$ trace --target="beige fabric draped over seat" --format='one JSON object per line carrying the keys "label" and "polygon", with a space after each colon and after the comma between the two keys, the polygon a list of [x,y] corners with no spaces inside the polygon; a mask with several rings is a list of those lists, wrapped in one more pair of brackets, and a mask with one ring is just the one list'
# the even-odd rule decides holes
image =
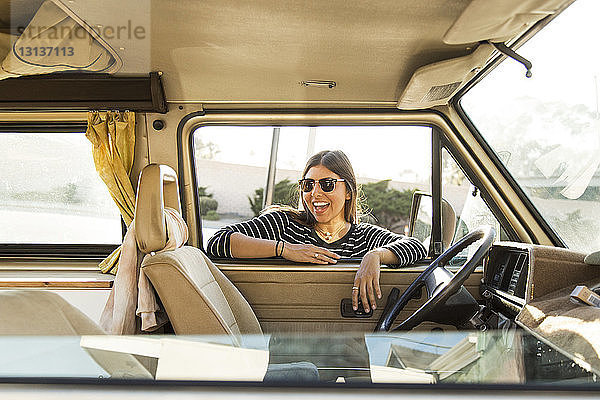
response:
{"label": "beige fabric draped over seat", "polygon": [[153,254],[158,250],[164,248],[167,238],[163,215],[164,207],[170,207],[176,210],[181,210],[176,172],[165,165],[150,164],[143,169],[139,178],[136,202],[135,221],[136,237],[140,251],[150,255],[145,258],[142,267],[157,292],[173,326],[176,334],[229,334],[234,344],[240,345],[241,334],[263,334],[260,325],[251,307],[238,290],[201,250],[190,246],[184,246],[174,250]]}

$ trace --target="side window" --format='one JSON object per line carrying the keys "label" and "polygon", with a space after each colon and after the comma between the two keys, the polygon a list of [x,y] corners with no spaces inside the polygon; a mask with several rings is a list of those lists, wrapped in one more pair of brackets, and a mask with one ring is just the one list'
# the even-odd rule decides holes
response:
{"label": "side window", "polygon": [[[250,218],[259,213],[265,204],[264,197],[271,151],[276,153],[276,168],[272,204],[298,205],[297,186],[307,159],[312,155],[322,150],[342,150],[347,154],[352,164],[362,191],[363,220],[385,227],[393,231],[404,234],[408,229],[412,193],[416,190],[431,191],[431,128],[418,126],[319,126],[309,127],[200,127],[194,133],[194,151],[204,244],[216,230],[225,225]],[[273,141],[274,130],[278,130],[278,140]]]}
{"label": "side window", "polygon": [[97,175],[92,158],[91,146],[83,131],[77,132],[47,132],[33,133],[0,132],[0,224],[0,244],[120,244],[122,235],[120,215],[104,184]]}
{"label": "side window", "polygon": [[[507,240],[508,236],[497,219],[483,200],[479,189],[469,181],[455,160],[446,149],[442,149],[442,197],[452,208],[456,216],[455,221],[454,233],[451,244],[455,243],[470,232],[482,226],[492,226],[496,231],[496,241],[501,240]],[[470,255],[470,251],[474,251],[478,243],[476,242],[459,255],[452,260],[450,264],[461,264],[465,257]]]}
{"label": "side window", "polygon": [[580,0],[575,2],[518,50],[519,54],[535,62],[535,71],[531,79],[524,79],[522,65],[507,59],[476,85],[460,100],[469,117],[545,222],[569,248],[586,253],[599,250],[600,242],[598,216],[600,212],[600,136],[599,89],[600,59],[590,46],[590,38],[598,37],[600,29],[597,19],[598,2],[593,0]]}

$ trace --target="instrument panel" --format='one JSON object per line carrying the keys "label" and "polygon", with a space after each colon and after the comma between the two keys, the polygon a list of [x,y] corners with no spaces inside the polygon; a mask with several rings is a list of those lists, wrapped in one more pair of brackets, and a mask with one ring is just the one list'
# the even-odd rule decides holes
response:
{"label": "instrument panel", "polygon": [[482,293],[483,297],[491,300],[495,306],[500,308],[513,314],[519,311],[525,305],[525,296],[527,280],[530,267],[531,258],[529,250],[525,247],[495,244],[491,247],[485,268],[482,286]]}

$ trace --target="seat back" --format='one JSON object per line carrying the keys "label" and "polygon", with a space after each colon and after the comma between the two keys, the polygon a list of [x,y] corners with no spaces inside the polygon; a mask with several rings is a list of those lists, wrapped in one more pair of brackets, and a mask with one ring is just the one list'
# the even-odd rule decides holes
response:
{"label": "seat back", "polygon": [[454,209],[450,203],[444,199],[442,199],[442,206],[441,210],[442,218],[442,238],[443,246],[444,250],[449,248],[451,246],[453,239],[455,235],[456,225],[456,213]]}
{"label": "seat back", "polygon": [[44,290],[1,290],[0,295],[0,335],[32,335],[55,336],[104,335],[104,331],[80,310],[70,304],[57,294]]}
{"label": "seat back", "polygon": [[[46,290],[28,289],[20,290],[0,290],[0,335],[20,337],[25,335],[42,337],[63,336],[104,336],[106,332],[80,310],[63,299],[60,295]],[[153,379],[153,372],[156,368],[155,363],[148,357],[138,356],[117,350],[112,351],[103,346],[109,343],[109,339],[100,338],[95,342],[103,344],[100,348],[85,347],[82,337],[81,347],[113,378],[126,378]],[[28,361],[34,361],[36,352],[31,353],[31,349],[43,345],[43,360],[37,360],[36,365],[31,367],[34,371],[43,371],[49,367],[55,374],[57,367],[60,372],[65,368],[67,374],[73,373],[62,363],[57,361],[59,357],[65,358],[63,352],[71,348],[68,341],[61,342],[42,338],[26,341],[17,346],[23,346],[24,353],[17,352],[13,348],[8,358],[3,353],[3,362],[7,365],[11,365],[11,353],[19,366]],[[55,347],[57,343],[61,343],[60,351]],[[45,344],[53,344],[47,348]]]}
{"label": "seat back", "polygon": [[229,334],[234,344],[240,344],[240,334],[262,334],[260,325],[251,307],[237,289],[200,249],[189,246],[184,246],[174,250],[159,252],[165,246],[167,237],[164,210],[165,206],[180,210],[176,172],[164,165],[151,164],[143,169],[140,175],[137,192],[135,218],[136,239],[140,250],[147,255],[142,264],[142,268],[154,287],[162,303],[177,334]]}

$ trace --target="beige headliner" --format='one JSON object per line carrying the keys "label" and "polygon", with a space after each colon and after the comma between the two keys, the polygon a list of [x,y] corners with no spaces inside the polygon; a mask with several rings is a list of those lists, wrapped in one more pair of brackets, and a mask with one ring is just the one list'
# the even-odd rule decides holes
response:
{"label": "beige headliner", "polygon": [[[386,0],[351,2],[340,0],[289,2],[274,0],[258,0],[246,3],[234,0],[211,0],[207,1],[153,1],[152,6],[152,69],[164,71],[164,83],[169,101],[226,101],[231,100],[254,101],[395,101],[416,68],[432,62],[467,54],[469,45],[444,45],[442,37],[470,0],[430,0],[426,1]],[[313,79],[337,81],[336,89],[302,87],[299,82]]]}
{"label": "beige headliner", "polygon": [[[91,26],[119,26],[127,20],[150,25],[150,40],[108,43],[124,63],[118,74],[144,74],[151,71],[162,71],[168,101],[174,103],[268,103],[394,105],[399,102],[407,108],[424,108],[445,103],[447,99],[423,104],[421,99],[430,96],[429,90],[444,88],[449,84],[465,83],[471,71],[477,71],[492,53],[492,49],[478,56],[479,62],[446,63],[411,83],[417,89],[402,96],[416,69],[442,61],[455,60],[472,53],[480,40],[501,37],[508,40],[518,36],[540,19],[553,13],[572,0],[505,0],[491,3],[487,0],[368,0],[350,2],[343,0],[282,1],[278,0],[138,0],[136,4],[119,0],[104,0],[99,7],[97,0],[51,0],[65,4],[72,12]],[[26,26],[43,0],[0,0],[0,33],[15,33],[18,26]],[[336,88],[302,86],[304,80],[331,80],[337,82]]]}

